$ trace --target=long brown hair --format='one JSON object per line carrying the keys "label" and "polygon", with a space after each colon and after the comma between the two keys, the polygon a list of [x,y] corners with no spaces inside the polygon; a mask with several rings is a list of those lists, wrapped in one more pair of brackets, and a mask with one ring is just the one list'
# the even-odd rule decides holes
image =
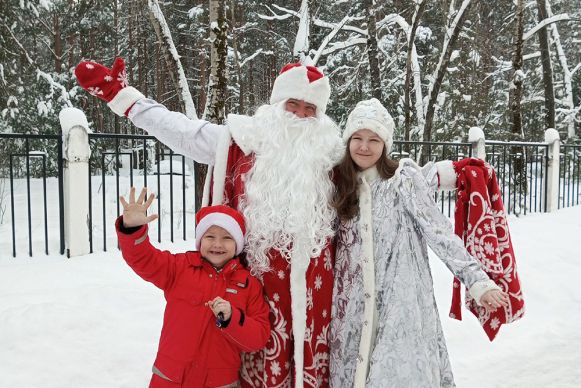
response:
{"label": "long brown hair", "polygon": [[[340,163],[335,169],[335,180],[336,189],[332,204],[341,220],[347,220],[351,219],[357,215],[359,211],[358,189],[360,184],[357,176],[359,169],[351,157],[349,151],[351,139],[349,139],[344,157]],[[387,157],[386,147],[384,146],[381,156],[376,164],[379,175],[382,179],[389,179],[394,175],[399,163]]]}

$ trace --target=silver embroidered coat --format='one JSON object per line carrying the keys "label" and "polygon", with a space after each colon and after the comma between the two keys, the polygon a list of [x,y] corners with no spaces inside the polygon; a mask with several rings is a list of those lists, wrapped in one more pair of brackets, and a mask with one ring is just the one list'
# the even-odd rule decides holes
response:
{"label": "silver embroidered coat", "polygon": [[402,160],[394,177],[387,180],[377,178],[377,170],[373,168],[362,175],[359,196],[360,214],[352,220],[340,224],[338,233],[332,315],[330,368],[332,388],[366,387],[421,388],[450,387],[455,386],[434,295],[432,277],[428,260],[427,245],[435,252],[455,276],[468,286],[487,290],[494,287],[480,268],[480,264],[467,253],[460,238],[453,234],[452,225],[434,203],[434,194],[437,183],[436,166],[430,164],[421,169],[410,160]]}

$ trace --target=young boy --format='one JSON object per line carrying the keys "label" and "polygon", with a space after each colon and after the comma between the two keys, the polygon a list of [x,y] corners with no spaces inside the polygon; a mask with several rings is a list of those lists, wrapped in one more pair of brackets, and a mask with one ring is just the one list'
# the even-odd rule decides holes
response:
{"label": "young boy", "polygon": [[245,228],[242,215],[228,206],[212,206],[201,209],[196,216],[196,251],[174,254],[154,248],[149,241],[147,223],[156,219],[157,215],[146,216],[147,211],[154,199],[153,194],[145,201],[147,191],[145,187],[135,201],[135,189],[131,188],[128,204],[122,196],[123,215],[117,219],[116,225],[120,248],[127,263],[139,276],[163,290],[167,301],[158,351],[149,388],[168,387],[198,388],[203,387],[239,387],[239,370],[241,365],[240,352],[256,351],[264,347],[270,335],[269,310],[264,298],[261,285],[241,264],[238,257],[243,248]]}

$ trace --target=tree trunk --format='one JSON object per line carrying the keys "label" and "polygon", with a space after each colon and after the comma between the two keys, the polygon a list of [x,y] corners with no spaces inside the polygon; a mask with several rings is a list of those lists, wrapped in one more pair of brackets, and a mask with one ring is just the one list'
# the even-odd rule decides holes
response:
{"label": "tree trunk", "polygon": [[511,91],[511,101],[510,106],[512,117],[512,128],[511,132],[515,135],[515,139],[523,139],[524,135],[522,125],[522,113],[521,104],[523,89],[524,74],[522,70],[523,64],[523,27],[524,11],[523,0],[517,0],[516,18],[515,35],[515,42],[513,60],[513,77]]}
{"label": "tree trunk", "polygon": [[[549,44],[547,27],[543,27],[538,33],[539,39],[543,71],[543,78],[545,97],[545,129],[550,128],[555,128],[555,99],[553,83],[553,75]],[[546,0],[537,0],[538,14],[538,21],[541,22],[547,18]]]}
{"label": "tree trunk", "polygon": [[435,110],[435,106],[441,85],[447,70],[447,66],[455,44],[469,11],[471,4],[471,0],[464,0],[454,20],[448,29],[449,35],[449,40],[445,39],[441,57],[435,72],[436,75],[429,91],[429,99],[426,114],[423,136],[423,141],[431,141],[431,134]]}
{"label": "tree trunk", "polygon": [[59,17],[58,13],[55,11],[53,14],[53,24],[54,44],[54,59],[55,73],[61,73],[62,61],[62,53],[63,49],[62,45],[61,34],[62,34]]}
{"label": "tree trunk", "polygon": [[[208,100],[203,117],[209,121],[218,124],[222,124],[225,119],[225,103],[227,95],[227,58],[228,48],[227,44],[228,26],[226,18],[226,7],[225,0],[210,0],[210,43],[212,41],[210,74],[208,88]],[[196,164],[196,209],[200,208],[207,167],[202,165]]]}
{"label": "tree trunk", "polygon": [[198,103],[198,111],[201,116],[206,109],[207,97],[205,84],[206,86],[208,84],[207,77],[206,65],[207,61],[206,54],[206,49],[201,49],[203,50],[199,50],[200,76],[200,85],[202,85],[199,90]]}
{"label": "tree trunk", "polygon": [[210,78],[208,90],[209,100],[205,110],[204,117],[208,121],[219,124],[223,123],[225,116],[225,102],[227,95],[227,51],[228,53],[227,41],[228,25],[226,19],[226,9],[225,0],[210,0],[210,42],[212,42],[211,53],[211,57]]}
{"label": "tree trunk", "polygon": [[[406,76],[404,89],[405,99],[404,107],[405,113],[405,121],[404,138],[407,142],[410,140],[411,120],[411,100],[410,96],[411,92],[412,66],[412,53],[414,45],[416,31],[424,11],[427,4],[427,0],[422,0],[418,5],[413,17],[411,29],[408,36],[408,44],[406,64]],[[406,151],[409,152],[409,145],[406,145]]]}
{"label": "tree trunk", "polygon": [[[563,80],[565,92],[563,98],[563,102],[568,112],[565,119],[567,126],[567,137],[571,138],[575,137],[575,119],[576,111],[573,97],[572,74],[569,68],[566,55],[563,49],[563,45],[561,44],[560,35],[557,28],[557,24],[553,23],[550,28],[551,28],[553,40],[563,72]],[[547,16],[552,17],[551,5],[548,1],[546,4]]]}
{"label": "tree trunk", "polygon": [[309,9],[309,0],[302,0],[300,10],[300,16],[299,27],[296,36],[293,51],[293,56],[295,61],[307,64],[310,64],[310,59],[308,58],[310,46],[310,37],[311,19]]}
{"label": "tree trunk", "polygon": [[[236,22],[236,1],[231,0],[230,4],[231,10],[231,14],[232,36],[232,42],[234,66],[236,71],[236,74],[238,85],[239,96],[238,101],[238,113],[244,113],[244,83],[242,79],[242,74],[240,60],[239,56],[238,37],[235,31],[238,26]],[[243,14],[241,11],[240,13],[242,16]]]}
{"label": "tree trunk", "polygon": [[371,96],[382,102],[381,83],[380,70],[379,66],[377,37],[376,18],[376,6],[374,0],[365,0],[365,4],[367,15],[367,49],[370,74]]}
{"label": "tree trunk", "polygon": [[[513,140],[524,141],[524,132],[522,124],[522,112],[521,103],[523,92],[524,74],[522,70],[523,64],[523,43],[524,21],[524,9],[523,0],[517,0],[516,7],[515,46],[513,60],[513,67],[514,73],[511,87],[510,106],[512,117],[512,128]],[[516,195],[517,192],[527,194],[526,167],[524,149],[520,146],[515,146],[511,148],[511,154],[513,166],[513,188],[512,192]],[[519,199],[519,209],[526,205],[526,200],[523,204]],[[515,208],[515,214],[521,214]]]}
{"label": "tree trunk", "polygon": [[172,36],[163,14],[159,5],[158,0],[147,0],[148,14],[153,27],[156,32],[157,37],[161,44],[162,52],[165,59],[170,77],[182,106],[182,111],[190,118],[197,118],[194,104],[189,89],[186,77],[176,48],[173,42]]}

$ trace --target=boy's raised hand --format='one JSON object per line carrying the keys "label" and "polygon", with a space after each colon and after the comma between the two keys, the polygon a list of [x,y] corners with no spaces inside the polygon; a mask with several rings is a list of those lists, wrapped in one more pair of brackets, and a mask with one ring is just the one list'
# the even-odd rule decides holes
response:
{"label": "boy's raised hand", "polygon": [[147,192],[147,188],[143,187],[137,201],[135,199],[135,187],[131,187],[129,197],[129,204],[122,195],[120,197],[120,201],[123,207],[123,226],[129,228],[144,225],[158,218],[158,214],[147,215],[147,209],[152,205],[155,196],[152,192],[146,202],[145,199]]}

